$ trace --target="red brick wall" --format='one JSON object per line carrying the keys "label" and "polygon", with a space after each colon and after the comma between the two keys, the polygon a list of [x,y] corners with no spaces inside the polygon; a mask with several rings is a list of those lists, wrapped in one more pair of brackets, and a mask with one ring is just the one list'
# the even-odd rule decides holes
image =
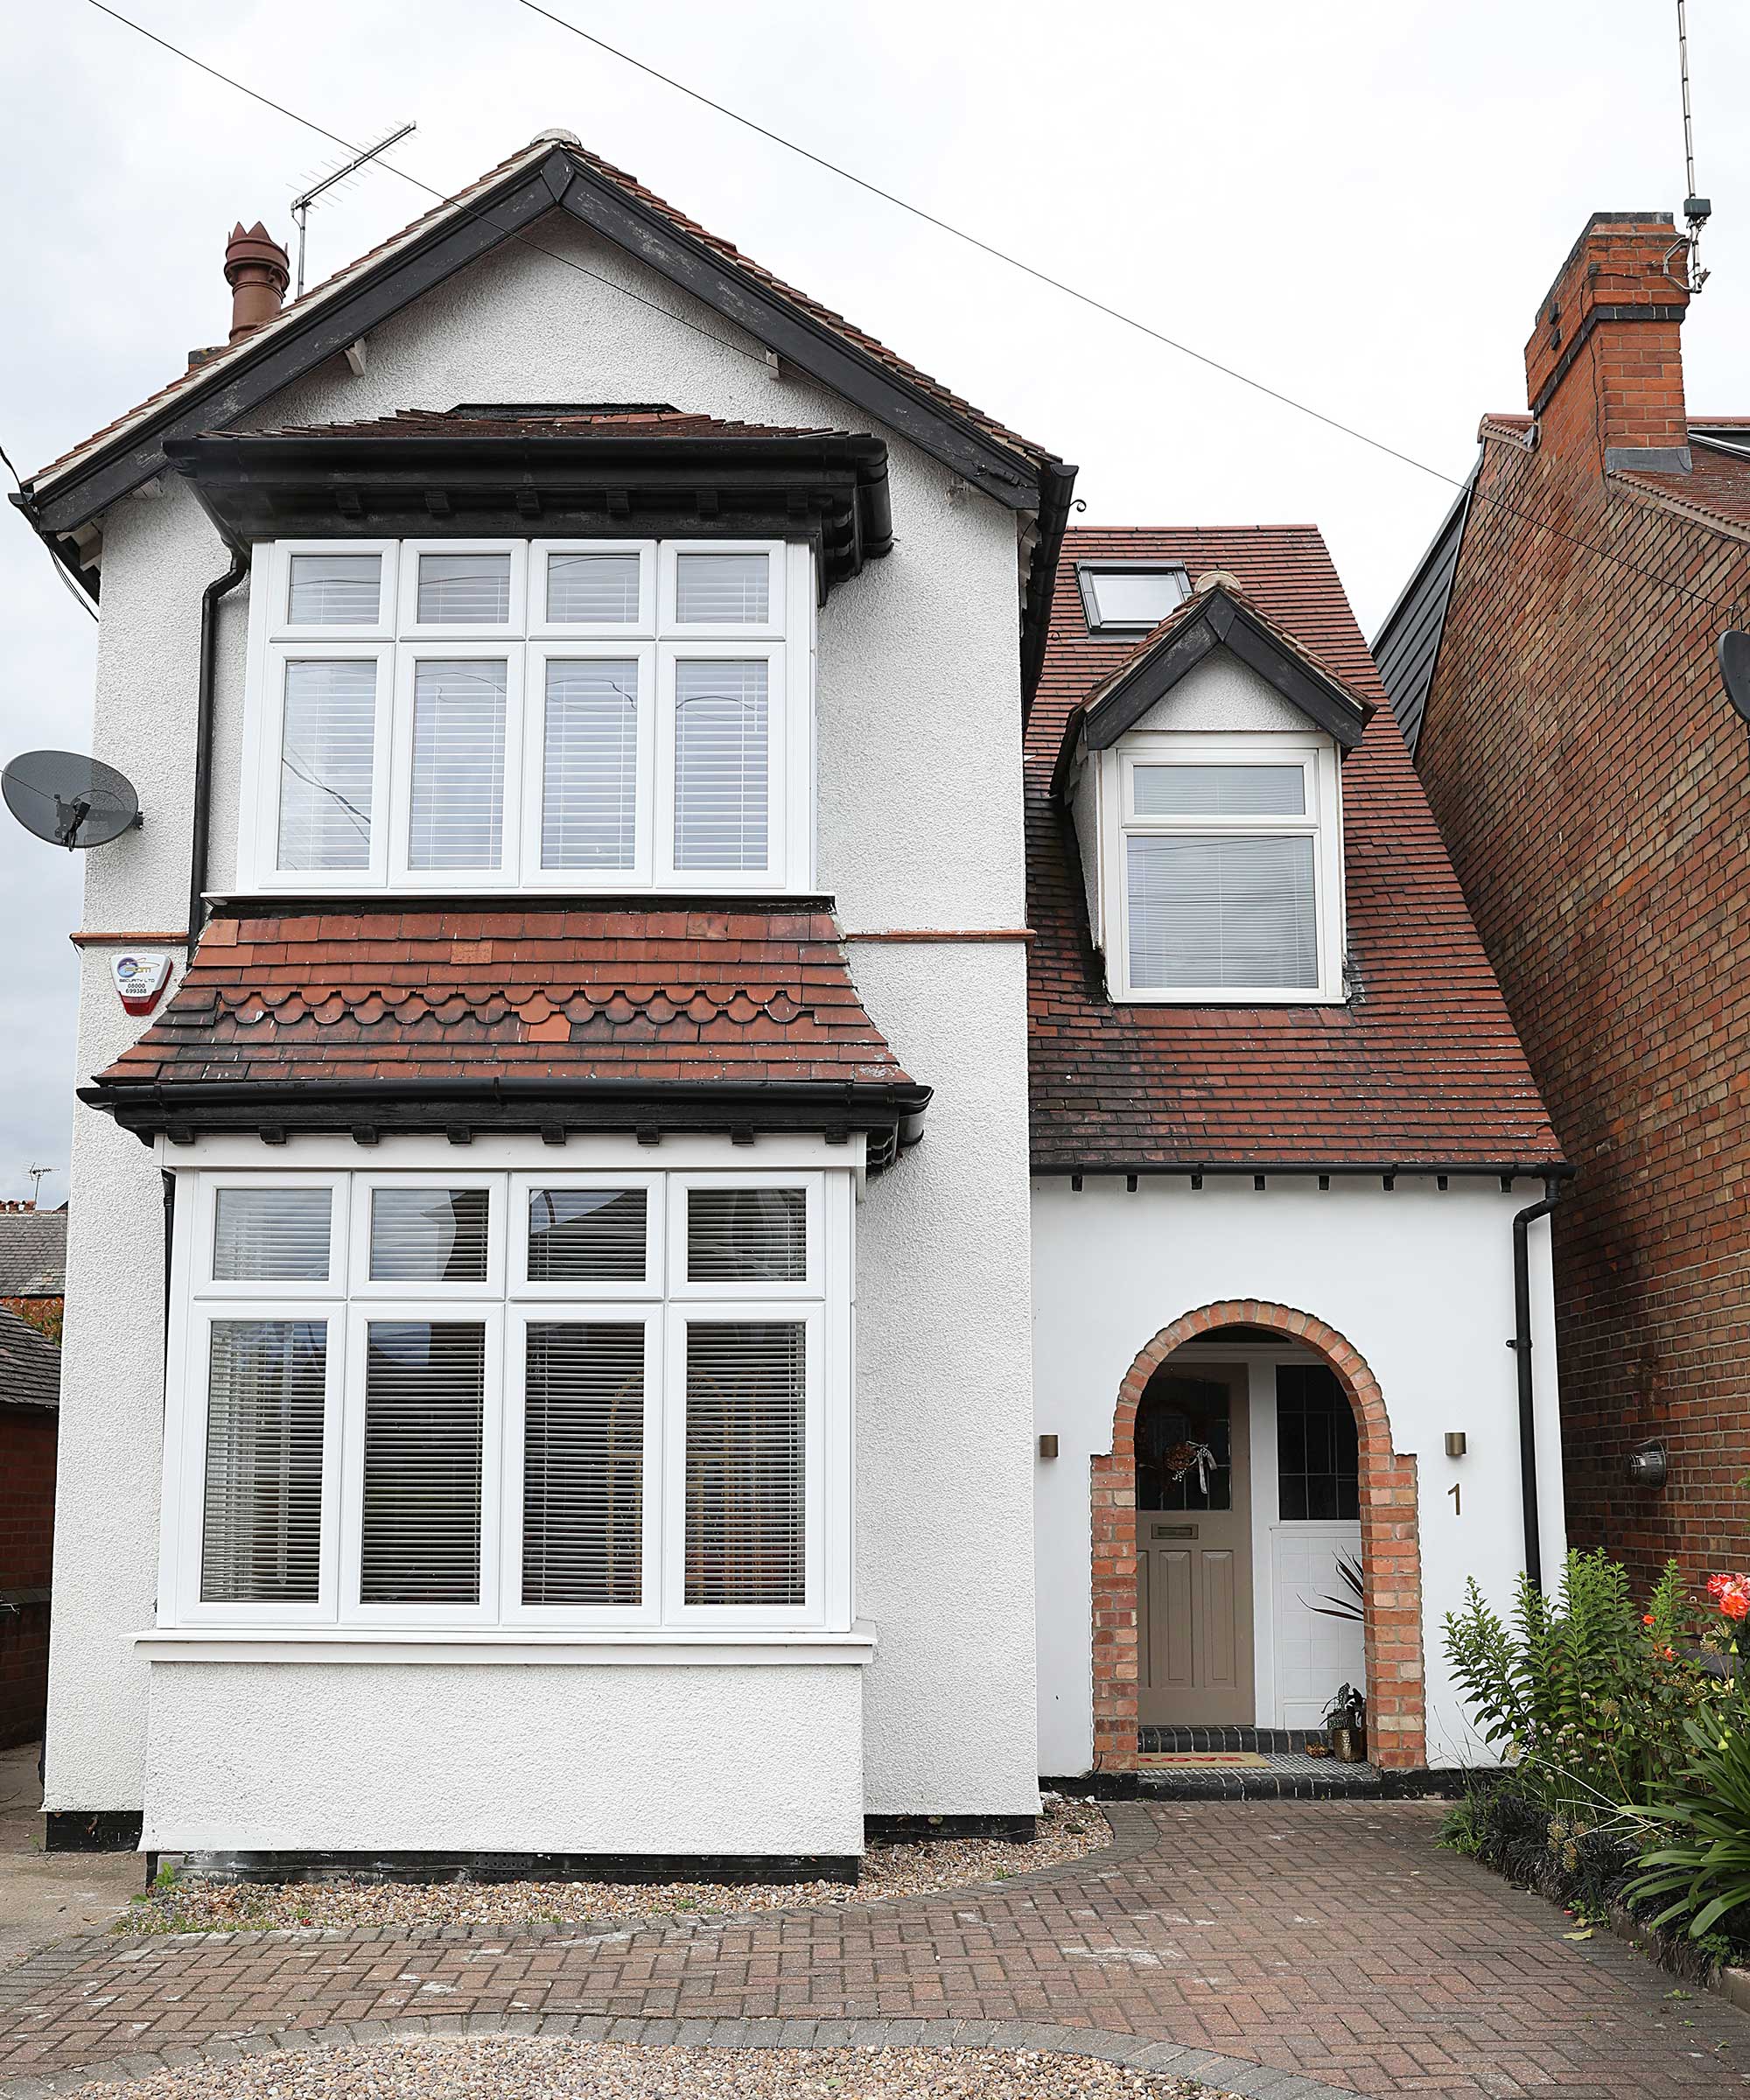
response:
{"label": "red brick wall", "polygon": [[1094,1760],[1096,1771],[1136,1769],[1138,1746],[1138,1556],[1135,1506],[1135,1426],[1139,1403],[1152,1374],[1173,1352],[1196,1338],[1231,1326],[1263,1327],[1321,1352],[1348,1396],[1358,1431],[1364,1587],[1364,1641],[1370,1760],[1383,1768],[1416,1769],[1427,1764],[1416,1458],[1394,1453],[1383,1399],[1368,1365],[1335,1329],[1301,1311],[1259,1301],[1230,1301],[1205,1306],[1174,1321],[1140,1353],[1120,1386],[1111,1453],[1096,1455],[1091,1463]]}
{"label": "red brick wall", "polygon": [[35,1739],[41,1733],[46,1698],[49,1608],[46,1598],[51,1578],[57,1418],[52,1410],[0,1407],[0,1597],[18,1598],[18,1592],[41,1592],[39,1598],[23,1597],[16,1613],[0,1609],[0,1748]]}
{"label": "red brick wall", "polygon": [[[1536,452],[1489,434],[1469,520],[1417,761],[1531,1065],[1578,1178],[1553,1219],[1570,1532],[1577,1546],[1606,1545],[1646,1578],[1672,1553],[1694,1574],[1749,1559],[1750,1499],[1738,1483],[1750,1467],[1750,742],[1719,687],[1713,653],[1733,599],[1750,596],[1750,528],[1717,530],[1603,475],[1606,444],[1676,442],[1668,428],[1676,324],[1666,318],[1596,329],[1545,406]],[[1630,1487],[1624,1462],[1636,1443],[1658,1437],[1670,1446],[1673,1480],[1663,1493]],[[1647,264],[1647,297],[1681,302]],[[1670,232],[1655,228],[1645,239],[1662,253]]]}

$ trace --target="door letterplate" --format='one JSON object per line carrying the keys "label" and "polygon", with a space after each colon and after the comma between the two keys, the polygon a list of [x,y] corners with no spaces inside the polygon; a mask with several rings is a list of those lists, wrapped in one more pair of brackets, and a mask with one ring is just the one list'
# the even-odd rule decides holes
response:
{"label": "door letterplate", "polygon": [[1155,1540],[1180,1539],[1195,1539],[1199,1535],[1199,1527],[1194,1524],[1171,1525],[1157,1523],[1151,1526],[1151,1537]]}

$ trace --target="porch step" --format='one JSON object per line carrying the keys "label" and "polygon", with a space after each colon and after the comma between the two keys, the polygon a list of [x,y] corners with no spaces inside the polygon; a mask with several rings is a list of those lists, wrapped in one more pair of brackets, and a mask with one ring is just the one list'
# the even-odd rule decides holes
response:
{"label": "porch step", "polygon": [[1144,1752],[1241,1752],[1287,1754],[1302,1752],[1307,1740],[1316,1739],[1320,1732],[1315,1729],[1291,1730],[1236,1726],[1213,1726],[1168,1725],[1142,1725],[1138,1730],[1138,1749]]}
{"label": "porch step", "polygon": [[1138,1792],[1141,1798],[1172,1801],[1324,1799],[1360,1798],[1382,1795],[1384,1784],[1380,1772],[1369,1764],[1342,1764],[1330,1759],[1311,1759],[1298,1751],[1263,1751],[1263,1764],[1244,1767],[1143,1766],[1135,1775]]}

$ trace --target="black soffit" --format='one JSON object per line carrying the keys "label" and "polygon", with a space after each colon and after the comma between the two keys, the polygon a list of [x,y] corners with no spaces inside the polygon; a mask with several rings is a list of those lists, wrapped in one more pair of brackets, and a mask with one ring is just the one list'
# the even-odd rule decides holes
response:
{"label": "black soffit", "polygon": [[877,437],[836,434],[729,436],[601,430],[472,436],[459,416],[455,429],[415,436],[376,432],[259,435],[216,431],[165,442],[165,458],[189,481],[221,535],[238,550],[260,539],[304,536],[324,537],[710,536],[808,539],[819,553],[822,592],[887,552],[893,543],[886,443]]}

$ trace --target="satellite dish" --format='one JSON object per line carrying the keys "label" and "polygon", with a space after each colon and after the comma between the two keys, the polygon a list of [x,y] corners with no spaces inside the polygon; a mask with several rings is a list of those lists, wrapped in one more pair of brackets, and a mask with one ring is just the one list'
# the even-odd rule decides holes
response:
{"label": "satellite dish", "polygon": [[1728,696],[1739,714],[1750,724],[1750,634],[1732,629],[1722,635],[1718,643],[1718,656],[1721,676]]}
{"label": "satellite dish", "polygon": [[130,782],[117,770],[88,755],[42,749],[19,755],[0,774],[0,792],[12,815],[25,829],[39,837],[68,849],[94,847],[110,842],[142,822],[137,796]]}

